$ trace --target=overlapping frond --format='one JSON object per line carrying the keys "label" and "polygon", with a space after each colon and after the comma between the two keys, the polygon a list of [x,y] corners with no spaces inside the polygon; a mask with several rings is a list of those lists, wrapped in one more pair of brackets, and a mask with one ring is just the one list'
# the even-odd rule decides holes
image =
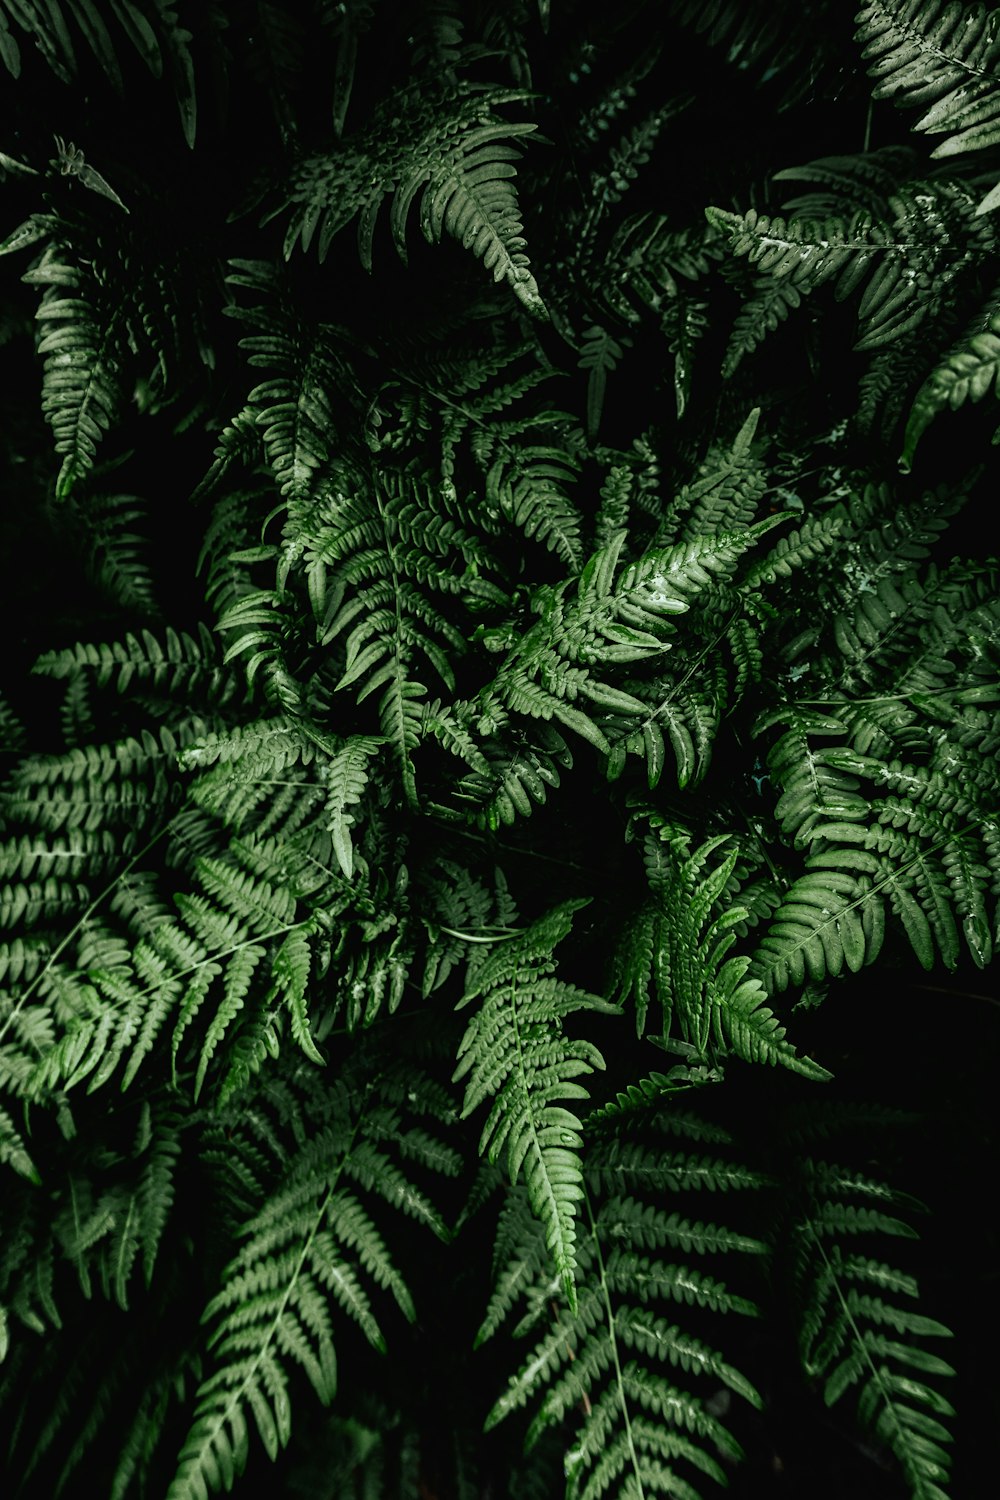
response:
{"label": "overlapping frond", "polygon": [[[807,851],[804,870],[792,883],[757,954],[757,971],[774,988],[858,969],[878,958],[889,911],[899,920],[921,964],[930,969],[937,959],[954,968],[964,947],[978,967],[988,963],[992,954],[995,810],[985,768],[997,744],[995,659],[996,603],[991,590],[981,591],[958,571],[941,575],[932,570],[923,581],[915,572],[868,581],[851,618],[834,617],[833,632],[841,666],[839,683],[864,670],[866,682],[890,690],[855,706],[841,687],[828,698],[825,712],[804,705],[769,715],[763,726],[784,725],[768,756],[769,770],[781,792],[775,811],[786,837]],[[882,542],[882,561],[892,555]]]}
{"label": "overlapping frond", "polygon": [[604,1067],[603,1057],[591,1041],[566,1037],[562,1024],[569,1015],[588,1009],[611,1009],[602,999],[556,978],[552,950],[568,935],[573,912],[582,902],[568,903],[551,911],[524,932],[501,942],[479,968],[461,1004],[480,1003],[459,1047],[455,1079],[465,1078],[464,1116],[491,1100],[493,1104],[480,1139],[480,1149],[492,1162],[503,1156],[514,1184],[523,1176],[531,1206],[542,1224],[551,1261],[569,1308],[576,1307],[577,1215],[582,1193],[580,1121],[563,1101],[585,1099],[588,1091],[574,1079]]}
{"label": "overlapping frond", "polygon": [[[759,1314],[753,1300],[729,1289],[716,1273],[722,1261],[761,1255],[765,1245],[750,1236],[687,1214],[700,1212],[699,1191],[752,1191],[762,1185],[761,1177],[721,1156],[699,1156],[690,1147],[701,1139],[725,1147],[726,1134],[681,1115],[672,1124],[667,1116],[646,1145],[598,1141],[591,1146],[587,1166],[589,1232],[579,1247],[578,1298],[575,1307],[552,1307],[546,1289],[547,1271],[522,1235],[510,1241],[518,1225],[517,1207],[501,1221],[496,1289],[481,1337],[490,1336],[516,1307],[525,1309],[515,1335],[535,1334],[535,1344],[486,1420],[491,1427],[526,1405],[534,1409],[526,1442],[536,1445],[548,1428],[574,1426],[563,1438],[567,1493],[587,1498],[660,1491],[699,1495],[692,1478],[725,1483],[723,1464],[739,1457],[739,1443],[710,1406],[710,1392],[723,1389],[758,1407],[762,1399],[748,1379],[699,1334],[707,1323],[692,1308],[724,1318]],[[671,1209],[664,1208],[662,1194],[671,1194]]]}
{"label": "overlapping frond", "polygon": [[645,905],[628,920],[616,957],[614,980],[617,996],[634,1004],[637,1034],[645,1034],[648,1008],[654,1001],[660,1010],[660,1024],[652,1039],[683,1054],[689,1061],[663,1080],[668,1088],[672,1077],[693,1078],[692,1066],[717,1068],[729,1052],[755,1063],[778,1063],[818,1080],[830,1076],[812,1060],[798,1057],[772,1012],[763,1004],[764,996],[758,979],[746,977],[750,958],[727,956],[736,941],[736,931],[750,916],[748,909],[729,898],[739,854],[721,835],[692,850],[687,831],[647,808],[637,810],[636,823],[645,824],[644,857],[649,893]]}
{"label": "overlapping frond", "polygon": [[975,201],[960,182],[936,181],[899,184],[884,219],[862,213],[822,220],[765,215],[753,209],[742,215],[715,208],[706,210],[710,223],[726,236],[732,254],[746,257],[761,271],[803,293],[832,281],[835,299],[843,301],[859,292],[857,350],[874,350],[917,328],[963,270],[981,263],[986,249],[977,232],[969,226],[955,254],[954,236],[961,225],[970,225]]}
{"label": "overlapping frond", "polygon": [[[731,575],[740,557],[773,522],[766,521],[749,528],[694,537],[671,548],[653,549],[620,570],[619,561],[626,539],[624,531],[591,558],[572,591],[569,584],[537,590],[533,606],[540,619],[513,645],[489,689],[480,696],[485,717],[513,714],[555,722],[609,755],[617,742],[622,750],[645,755],[651,785],[657,784],[664,757],[663,722],[672,740],[683,734],[677,770],[683,786],[694,772],[690,734],[673,712],[674,694],[670,677],[652,673],[671,646],[676,629],[672,617],[686,614],[700,595]],[[627,677],[620,687],[623,666],[646,665],[643,682]]]}
{"label": "overlapping frond", "polygon": [[[270,1486],[295,1497],[697,1498],[729,1477],[762,1399],[743,1371],[771,1363],[777,1432],[797,1337],[809,1384],[870,1434],[848,1462],[896,1464],[915,1495],[941,1500],[948,1485],[946,1370],[902,1257],[912,1203],[881,1182],[880,1109],[860,1112],[860,1164],[833,1144],[857,1064],[916,1107],[915,1167],[943,1212],[926,1256],[943,1280],[958,1189],[950,1164],[986,1151],[987,1130],[939,1089],[944,1052],[964,1107],[988,1077],[988,1049],[970,1046],[1000,931],[1000,605],[983,535],[995,475],[975,446],[1000,362],[995,280],[996,17],[959,0],[865,0],[858,19],[830,0],[674,0],[593,11],[529,0],[315,0],[210,0],[0,0],[0,52],[19,117],[0,174],[20,216],[1,244],[0,365],[6,374],[0,536],[11,684],[0,708],[0,1438],[11,1494],[207,1495]],[[897,990],[843,1023],[837,994],[881,960]],[[492,1287],[473,1348],[488,1215],[499,1202]],[[489,1426],[527,1419],[527,1451],[476,1438],[491,1402]],[[526,1349],[506,1389],[493,1373],[507,1326]],[[910,145],[868,94],[917,121]],[[430,1180],[465,1166],[467,1179],[436,1201]],[[944,407],[965,408],[946,431],[923,432]],[[378,255],[380,213],[401,259]],[[160,128],[175,95],[186,133]]]}
{"label": "overlapping frond", "polygon": [[[281,1161],[280,1180],[241,1228],[242,1247],[222,1272],[221,1287],[203,1313],[212,1368],[197,1391],[194,1420],[168,1491],[173,1500],[199,1499],[220,1486],[229,1489],[244,1467],[250,1446],[249,1419],[272,1460],[287,1443],[291,1432],[290,1373],[299,1368],[322,1403],[331,1402],[338,1385],[334,1327],[339,1317],[354,1321],[371,1344],[384,1351],[386,1342],[375,1306],[389,1294],[408,1321],[416,1316],[411,1293],[387,1245],[377,1218],[388,1208],[403,1212],[444,1240],[448,1233],[440,1214],[401,1167],[396,1157],[439,1171],[456,1171],[457,1158],[421,1128],[401,1125],[400,1108],[407,1094],[418,1101],[420,1080],[410,1074],[403,1090],[386,1080],[377,1103],[336,1088],[326,1099],[313,1091],[303,1115],[310,1128],[306,1140]],[[424,1111],[435,1106],[433,1090],[423,1098]]]}
{"label": "overlapping frond", "polygon": [[438,242],[446,232],[480,260],[496,282],[505,281],[529,313],[544,318],[545,308],[529,263],[514,181],[520,150],[511,142],[536,130],[534,123],[509,123],[495,112],[504,105],[522,101],[523,91],[494,89],[484,93],[439,89],[423,93],[411,87],[385,101],[366,132],[348,140],[333,154],[307,157],[298,165],[285,201],[292,214],[284,242],[287,256],[298,242],[307,250],[315,234],[320,260],[324,259],[336,234],[358,217],[357,238],[361,262],[371,270],[375,219],[385,198],[391,193],[390,224],[397,251],[406,261],[406,228],[414,200],[420,199],[420,227],[428,242]]}

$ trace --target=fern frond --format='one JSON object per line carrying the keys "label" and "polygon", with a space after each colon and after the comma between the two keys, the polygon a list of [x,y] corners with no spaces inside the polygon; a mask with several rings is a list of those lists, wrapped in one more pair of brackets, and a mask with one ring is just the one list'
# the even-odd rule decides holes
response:
{"label": "fern frond", "polygon": [[0,1106],[0,1166],[7,1167],[33,1183],[40,1184],[42,1179],[26,1147],[22,1136],[15,1126],[8,1112]]}
{"label": "fern frond", "polygon": [[[418,1142],[413,1130],[400,1130],[393,1108],[398,1091],[390,1089],[379,1103],[350,1098],[341,1087],[320,1109],[304,1142],[282,1165],[282,1182],[242,1228],[243,1247],[224,1270],[221,1288],[204,1312],[213,1369],[197,1391],[195,1417],[168,1491],[172,1500],[199,1500],[221,1485],[229,1489],[246,1464],[250,1440],[248,1423],[251,1413],[261,1441],[272,1459],[287,1444],[291,1432],[290,1371],[299,1367],[322,1403],[331,1402],[337,1386],[334,1315],[351,1318],[374,1348],[385,1349],[385,1339],[373,1302],[388,1291],[408,1321],[416,1316],[411,1294],[392,1258],[371,1211],[389,1206],[417,1218],[443,1239],[448,1235],[439,1214],[396,1164],[383,1142],[394,1142],[403,1156]],[[433,1158],[421,1149],[420,1160],[433,1165]]]}
{"label": "fern frond", "polygon": [[559,1101],[587,1098],[586,1090],[572,1079],[605,1067],[601,1054],[591,1041],[567,1039],[561,1026],[567,1016],[582,1009],[613,1009],[599,998],[555,978],[552,951],[569,933],[572,914],[582,903],[578,901],[553,909],[523,934],[504,943],[482,964],[461,1003],[463,1007],[479,997],[480,1007],[459,1045],[455,1079],[467,1078],[462,1114],[466,1116],[488,1099],[493,1101],[479,1147],[494,1162],[503,1152],[513,1185],[523,1172],[530,1203],[543,1225],[546,1243],[568,1305],[575,1308],[576,1206],[583,1194],[578,1150],[582,1143],[578,1118]]}
{"label": "fern frond", "polygon": [[[113,0],[111,18],[91,0],[47,0],[46,4],[10,3],[11,19],[27,34],[55,74],[66,83],[80,71],[76,50],[82,40],[116,91],[124,90],[119,31],[156,80],[166,73],[171,78],[187,145],[194,146],[196,114],[193,68],[189,46],[192,35],[180,25],[173,0],[154,0],[152,7],[129,0]],[[0,53],[10,73],[16,78],[20,70],[20,50],[5,15],[0,27],[4,40]]]}
{"label": "fern frond", "polygon": [[759,407],[750,412],[729,448],[712,450],[700,467],[698,479],[683,488],[672,506],[671,523],[675,517],[686,516],[679,535],[684,540],[716,535],[750,526],[766,484],[752,450],[760,414]]}
{"label": "fern frond", "polygon": [[348,741],[333,757],[324,769],[329,790],[327,807],[330,831],[334,849],[342,871],[349,879],[353,873],[353,853],[350,830],[355,818],[347,811],[348,806],[359,803],[369,779],[368,761],[379,752],[381,741],[371,737],[357,736]]}
{"label": "fern frond", "polygon": [[1000,141],[1000,85],[996,79],[1000,50],[991,12],[943,0],[914,4],[904,0],[872,0],[858,13],[856,37],[874,83],[873,98],[892,98],[898,106],[925,110],[913,128],[930,134],[949,134],[931,153],[938,158],[990,147]]}
{"label": "fern frond", "polygon": [[955,1374],[951,1366],[926,1345],[925,1340],[951,1336],[950,1328],[905,1304],[918,1298],[916,1280],[873,1257],[866,1246],[872,1235],[914,1237],[908,1223],[878,1210],[854,1206],[858,1196],[891,1202],[894,1196],[883,1184],[869,1183],[807,1159],[803,1166],[803,1182],[809,1194],[794,1228],[795,1281],[801,1305],[800,1350],[803,1368],[810,1381],[821,1384],[824,1403],[832,1408],[854,1388],[858,1390],[858,1416],[894,1456],[913,1496],[940,1500],[945,1494],[951,1460],[947,1420],[955,1411],[937,1388],[937,1381]]}
{"label": "fern frond", "polygon": [[[786,837],[810,850],[758,949],[755,972],[776,988],[855,971],[876,958],[882,945],[887,905],[900,921],[921,964],[930,968],[937,957],[953,968],[960,958],[960,927],[974,962],[982,966],[992,953],[988,889],[991,854],[983,830],[992,824],[992,810],[983,800],[979,747],[988,744],[995,755],[994,716],[979,705],[994,701],[996,689],[981,681],[977,648],[969,645],[969,619],[993,616],[994,609],[962,573],[900,573],[896,546],[905,558],[910,548],[905,528],[897,539],[888,527],[874,549],[851,620],[839,616],[834,624],[837,644],[855,670],[892,688],[886,696],[852,706],[841,690],[827,702],[832,714],[801,707],[766,716],[761,725],[788,724],[769,754],[769,768],[781,792],[775,811]],[[919,511],[910,523],[918,550],[923,539]],[[812,743],[818,735],[835,739],[830,749],[817,750]]]}
{"label": "fern frond", "polygon": [[454,91],[434,100],[434,109],[412,89],[391,97],[381,109],[396,116],[391,134],[378,115],[369,130],[336,156],[307,157],[298,168],[285,206],[294,207],[284,245],[287,257],[298,239],[306,250],[318,228],[318,254],[323,260],[334,236],[358,214],[358,245],[363,265],[371,269],[374,222],[383,198],[393,193],[390,215],[392,235],[401,258],[406,261],[405,229],[413,201],[420,195],[421,229],[430,243],[448,233],[481,260],[496,282],[505,281],[530,314],[545,318],[546,311],[528,263],[514,182],[520,151],[508,142],[535,131],[535,124],[512,124],[498,120],[495,110],[525,97],[521,91],[496,89],[470,95]]}
{"label": "fern frond", "polygon": [[799,528],[778,537],[770,553],[750,566],[745,579],[746,585],[751,588],[764,584],[774,584],[778,578],[787,578],[797,569],[828,553],[845,528],[845,518],[839,508],[826,514],[807,518]]}
{"label": "fern frond", "polygon": [[85,1180],[78,1182],[70,1207],[56,1227],[65,1254],[75,1266],[86,1294],[90,1296],[91,1278],[95,1272],[107,1301],[115,1301],[124,1312],[129,1309],[130,1285],[138,1269],[147,1288],[151,1286],[162,1239],[174,1201],[174,1179],[180,1153],[180,1121],[177,1115],[157,1102],[155,1109],[148,1100],[141,1105],[130,1163],[132,1178],[106,1190],[95,1201]]}
{"label": "fern frond", "polygon": [[948,249],[956,223],[971,221],[972,203],[966,190],[958,183],[920,182],[901,186],[891,201],[891,214],[883,221],[862,214],[822,221],[765,216],[750,209],[744,216],[713,208],[705,210],[711,224],[727,237],[732,254],[744,255],[761,270],[805,292],[835,279],[835,299],[844,300],[866,284],[858,306],[859,334],[855,347],[860,350],[874,349],[895,340],[918,326],[931,313],[936,301],[964,267],[977,264],[984,254],[974,235],[963,236],[963,247],[957,259]]}
{"label": "fern frond", "polygon": [[[658,1175],[647,1176],[655,1151],[628,1159],[612,1144],[593,1147],[587,1170],[596,1192],[605,1189],[590,1213],[590,1233],[580,1246],[577,1308],[551,1308],[543,1274],[532,1285],[523,1273],[513,1280],[525,1254],[516,1240],[504,1259],[497,1286],[508,1305],[520,1289],[529,1309],[519,1331],[526,1332],[543,1317],[548,1326],[486,1420],[490,1428],[526,1403],[540,1404],[526,1436],[529,1445],[537,1443],[547,1427],[564,1423],[573,1414],[576,1429],[564,1456],[571,1493],[593,1498],[645,1486],[695,1495],[678,1462],[721,1482],[724,1472],[717,1458],[734,1459],[740,1450],[728,1430],[687,1387],[688,1379],[707,1378],[758,1406],[761,1399],[748,1380],[709,1345],[686,1330],[683,1304],[694,1304],[720,1314],[754,1315],[757,1309],[710,1274],[663,1258],[674,1249],[698,1255],[759,1254],[765,1248],[753,1238],[662,1211],[652,1200]],[[746,1173],[742,1186],[759,1186],[761,1181]],[[674,1373],[687,1377],[683,1385],[674,1383]],[[499,1308],[485,1327],[492,1332]],[[530,1276],[530,1250],[524,1268]]]}
{"label": "fern frond", "polygon": [[101,591],[117,606],[148,619],[157,617],[159,613],[150,562],[148,537],[144,533],[148,504],[136,495],[122,494],[87,495],[83,503],[74,507],[78,514],[80,534],[88,556],[88,572]]}
{"label": "fern frond", "polygon": [[757,75],[763,86],[779,90],[777,108],[782,111],[804,97],[815,97],[823,91],[825,63],[829,68],[831,60],[818,38],[826,41],[830,32],[836,35],[837,5],[819,0],[819,8],[807,17],[794,5],[778,4],[763,14],[749,11],[736,0],[711,0],[704,5],[695,0],[672,0],[670,12],[682,25],[703,36],[711,46],[718,49],[726,64]]}
{"label": "fern frond", "polygon": [[948,407],[956,411],[968,401],[977,402],[993,387],[1000,361],[1000,311],[978,318],[976,327],[939,363],[916,393],[907,418],[900,461],[902,472],[909,472],[920,438],[937,413]]}
{"label": "fern frond", "polygon": [[537,590],[534,603],[541,619],[515,643],[491,686],[479,696],[486,713],[512,711],[527,717],[557,721],[608,754],[612,738],[626,742],[638,734],[640,753],[645,753],[643,729],[667,712],[662,700],[649,713],[647,702],[592,670],[656,659],[669,648],[670,617],[687,612],[696,596],[730,574],[741,555],[774,520],[769,520],[744,530],[697,537],[671,548],[652,550],[619,572],[618,562],[625,539],[624,533],[590,559],[577,584],[574,600],[567,584]]}
{"label": "fern frond", "polygon": [[734,324],[722,363],[722,375],[725,380],[733,375],[744,357],[752,352],[801,304],[803,290],[790,279],[771,280],[761,277],[756,279],[750,295],[744,302]]}
{"label": "fern frond", "polygon": [[196,636],[167,627],[161,639],[150,630],[126,634],[124,639],[106,643],[78,643],[72,648],[45,653],[36,660],[34,672],[58,679],[66,679],[86,669],[92,670],[98,687],[114,683],[117,692],[124,693],[134,682],[145,683],[167,696],[202,689],[220,701],[232,696],[232,688],[219,669],[217,646],[210,631],[201,625]]}
{"label": "fern frond", "polygon": [[290,294],[286,282],[265,262],[233,260],[227,281],[231,287],[247,289],[257,300],[254,306],[234,305],[227,310],[251,331],[240,340],[251,366],[267,370],[269,378],[250,391],[247,402],[262,432],[264,448],[270,470],[283,496],[290,502],[308,498],[330,457],[338,427],[338,404],[354,394],[355,378],[333,327],[304,316]]}
{"label": "fern frond", "polygon": [[485,475],[486,498],[499,514],[523,531],[526,536],[543,544],[569,566],[575,568],[582,562],[579,512],[567,491],[577,478],[578,460],[565,447],[534,442],[518,444],[508,439],[490,447],[490,464]]}
{"label": "fern frond", "polygon": [[622,345],[599,323],[593,323],[583,331],[583,342],[576,368],[589,373],[586,379],[586,433],[593,442],[601,423],[601,413],[604,409],[604,393],[609,375],[616,367],[622,356]]}
{"label": "fern frond", "polygon": [[801,166],[785,168],[774,174],[773,181],[809,183],[812,190],[785,201],[782,206],[785,212],[799,218],[827,218],[860,210],[877,220],[891,217],[893,197],[900,183],[910,180],[916,175],[918,154],[907,146],[889,145],[850,155],[822,157]]}
{"label": "fern frond", "polygon": [[96,286],[86,272],[64,261],[64,249],[53,245],[46,250],[37,266],[26,274],[26,279],[46,288],[38,314],[43,323],[38,348],[46,357],[42,407],[53,430],[56,452],[63,458],[56,484],[57,497],[65,498],[94,465],[98,443],[113,424],[122,403],[121,352],[126,336],[126,304],[122,299],[113,309],[100,308]]}
{"label": "fern frond", "polygon": [[[652,826],[644,842],[645,865],[652,899],[625,927],[615,963],[615,986],[618,997],[635,1001],[637,1034],[644,1035],[649,1002],[655,1000],[661,1011],[661,1030],[651,1038],[661,1045],[682,1049],[702,1064],[711,1057],[713,1067],[730,1052],[754,1063],[779,1063],[816,1080],[827,1078],[826,1070],[807,1058],[800,1058],[775,1017],[763,1003],[766,997],[758,979],[746,977],[750,958],[727,956],[736,940],[736,931],[749,915],[745,908],[727,900],[739,852],[734,847],[717,864],[714,858],[727,841],[715,837],[694,850],[684,829],[643,808],[636,816]],[[641,1093],[654,1097],[656,1088],[641,1086]],[[662,1082],[669,1088],[672,1074]]]}

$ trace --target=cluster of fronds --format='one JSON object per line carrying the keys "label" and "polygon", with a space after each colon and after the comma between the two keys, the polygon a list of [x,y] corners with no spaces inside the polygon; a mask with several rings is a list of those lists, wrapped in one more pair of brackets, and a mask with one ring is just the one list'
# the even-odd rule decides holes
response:
{"label": "cluster of fronds", "polygon": [[[0,162],[11,195],[9,361],[27,451],[3,450],[16,507],[11,641],[35,676],[0,702],[0,1439],[14,1495],[95,1492],[189,1500],[265,1482],[269,1459],[291,1495],[457,1495],[694,1496],[735,1472],[752,1415],[765,1404],[756,1319],[772,1295],[794,1329],[804,1381],[832,1406],[856,1391],[859,1422],[916,1497],[946,1494],[952,1368],[924,1343],[946,1333],[883,1243],[912,1236],[901,1195],[766,1104],[769,1089],[837,1089],[837,985],[875,964],[908,976],[987,968],[1000,941],[1000,605],[995,562],[953,557],[947,526],[993,491],[988,473],[905,476],[936,413],[985,396],[1000,364],[991,151],[1000,141],[994,19],[955,0],[879,0],[817,51],[799,6],[681,1],[586,21],[575,6],[491,3],[186,5],[172,0],[0,0],[0,56],[26,112]],[[865,115],[870,94],[916,112],[916,144],[866,140],[763,175],[699,141],[718,103],[732,138],[762,109],[797,122],[815,99]],[[434,1372],[401,1383],[382,1361],[453,1276],[457,1295],[425,1342],[461,1338],[462,1414],[445,1444]],[[507,1386],[482,1347],[510,1320],[532,1348]],[[710,201],[664,183],[696,142]],[[477,1262],[486,1203],[500,1190],[491,1292]],[[85,149],[49,133],[99,100]],[[501,1446],[518,1408],[532,1412],[523,1457]],[[832,992],[803,1040],[796,1022]]]}

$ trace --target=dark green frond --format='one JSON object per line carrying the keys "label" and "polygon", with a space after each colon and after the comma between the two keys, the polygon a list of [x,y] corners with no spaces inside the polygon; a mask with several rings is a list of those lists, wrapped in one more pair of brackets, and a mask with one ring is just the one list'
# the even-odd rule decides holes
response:
{"label": "dark green frond", "polygon": [[[436,113],[429,108],[429,99],[409,88],[386,103],[385,122],[377,117],[369,131],[335,155],[308,157],[298,165],[286,203],[293,211],[285,242],[286,256],[298,242],[307,250],[315,233],[320,259],[324,259],[335,235],[356,217],[361,262],[371,270],[375,218],[384,199],[391,193],[390,225],[397,250],[406,261],[406,228],[413,202],[420,197],[420,227],[428,242],[439,241],[446,232],[481,260],[496,282],[506,281],[522,305],[536,317],[546,314],[526,253],[514,180],[521,151],[509,142],[536,130],[533,123],[511,124],[493,112],[524,97],[521,91],[494,89],[485,94],[439,93]],[[392,130],[385,128],[391,114]]]}
{"label": "dark green frond", "polygon": [[[721,1485],[947,1498],[990,1469],[993,1110],[992,970],[1000,941],[1000,579],[994,549],[1000,129],[1000,14],[969,0],[693,0],[587,7],[564,0],[0,0],[6,223],[0,235],[0,604],[6,612],[0,742],[0,1469],[12,1500],[276,1494],[311,1500],[704,1500]],[[954,1425],[950,1363],[976,1373]]]}
{"label": "dark green frond", "polygon": [[913,1237],[909,1223],[866,1204],[872,1202],[896,1206],[890,1189],[807,1158],[802,1164],[803,1197],[793,1230],[794,1277],[800,1308],[800,1354],[805,1375],[821,1392],[825,1405],[831,1408],[856,1390],[859,1420],[893,1456],[913,1496],[935,1500],[945,1497],[951,1463],[949,1419],[955,1410],[939,1388],[940,1381],[955,1375],[952,1366],[936,1352],[933,1340],[952,1337],[950,1328],[917,1310],[918,1287],[914,1278],[890,1266],[871,1252],[877,1237]]}
{"label": "dark green frond", "polygon": [[915,4],[898,0],[873,0],[858,13],[856,40],[860,43],[875,98],[892,98],[899,107],[923,110],[913,128],[935,135],[947,134],[947,139],[936,145],[933,155],[940,158],[990,147],[1000,141],[1000,91],[996,68],[1000,53],[991,12],[983,8],[931,0]]}
{"label": "dark green frond", "polygon": [[203,1496],[221,1483],[228,1488],[245,1465],[249,1449],[249,1417],[272,1460],[291,1434],[290,1371],[298,1366],[323,1404],[332,1400],[338,1384],[334,1324],[342,1316],[354,1321],[376,1349],[387,1347],[376,1307],[388,1292],[407,1320],[416,1317],[411,1295],[390,1254],[372,1211],[391,1207],[413,1216],[444,1238],[446,1231],[439,1215],[395,1163],[382,1142],[395,1139],[404,1156],[409,1140],[389,1102],[373,1106],[338,1092],[324,1103],[313,1093],[310,1136],[282,1165],[282,1184],[241,1228],[243,1247],[223,1272],[221,1289],[204,1310],[213,1372],[200,1385],[194,1421],[168,1492],[173,1497]]}

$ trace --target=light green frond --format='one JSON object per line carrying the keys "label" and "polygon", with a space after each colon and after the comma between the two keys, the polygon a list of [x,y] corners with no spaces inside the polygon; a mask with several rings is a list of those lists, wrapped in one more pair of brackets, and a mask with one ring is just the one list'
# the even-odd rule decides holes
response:
{"label": "light green frond", "polygon": [[[747,1378],[704,1340],[688,1331],[687,1307],[693,1304],[719,1317],[756,1314],[755,1305],[698,1268],[672,1264],[660,1257],[669,1246],[704,1256],[723,1249],[734,1257],[759,1254],[764,1246],[751,1238],[661,1212],[651,1200],[657,1184],[643,1173],[646,1157],[627,1157],[613,1143],[592,1146],[589,1161],[596,1178],[614,1184],[608,1197],[590,1206],[590,1233],[580,1244],[577,1305],[555,1308],[545,1290],[545,1271],[531,1284],[532,1256],[515,1241],[498,1265],[497,1296],[503,1306],[519,1295],[528,1308],[522,1332],[545,1320],[542,1333],[486,1419],[490,1428],[526,1404],[537,1409],[526,1436],[529,1446],[539,1442],[548,1427],[574,1425],[565,1435],[565,1470],[573,1496],[640,1493],[643,1483],[667,1486],[670,1493],[697,1495],[686,1472],[722,1479],[721,1459],[735,1458],[740,1448],[726,1427],[687,1386],[707,1379],[757,1406],[761,1398]],[[515,1215],[504,1230],[505,1243],[518,1221]],[[486,1337],[495,1328],[495,1316],[484,1325]]]}
{"label": "light green frond", "polygon": [[577,1206],[582,1196],[580,1121],[561,1101],[586,1098],[586,1089],[572,1080],[604,1067],[603,1057],[591,1042],[565,1037],[562,1024],[567,1016],[583,1009],[612,1009],[598,998],[553,977],[552,949],[568,934],[570,914],[579,903],[570,903],[553,911],[487,959],[477,973],[474,986],[463,998],[463,1006],[479,998],[480,1006],[459,1047],[455,1079],[466,1078],[463,1116],[488,1100],[493,1103],[480,1140],[480,1151],[494,1161],[503,1153],[514,1185],[523,1171],[529,1200],[543,1227],[548,1250],[568,1304],[575,1307],[576,1226]]}

